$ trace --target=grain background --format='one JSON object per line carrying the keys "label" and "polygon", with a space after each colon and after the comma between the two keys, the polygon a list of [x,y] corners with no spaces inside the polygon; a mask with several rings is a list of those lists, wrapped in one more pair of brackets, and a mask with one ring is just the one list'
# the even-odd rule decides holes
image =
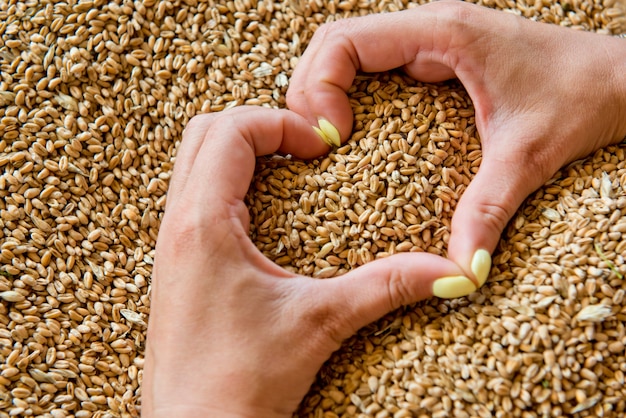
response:
{"label": "grain background", "polygon": [[[325,22],[351,16],[393,11],[415,6],[405,1],[310,0],[160,1],[78,1],[0,0],[0,407],[0,416],[89,417],[131,417],[140,414],[142,370],[154,248],[176,150],[184,126],[193,115],[245,104],[284,108],[289,78],[315,29]],[[626,406],[624,392],[626,303],[624,299],[626,182],[625,146],[609,147],[566,168],[526,200],[502,236],[487,285],[466,298],[449,301],[434,299],[395,311],[353,336],[325,365],[296,417],[525,416],[623,416]],[[267,256],[286,268],[322,278],[335,276],[370,260],[403,251],[429,251],[445,255],[451,216],[458,198],[480,165],[480,145],[469,98],[457,83],[423,85],[394,73],[359,75],[349,93],[355,114],[354,135],[345,145],[319,160],[304,162],[281,157],[261,158],[247,199],[252,217],[251,238]],[[624,5],[617,0],[560,2],[496,0],[479,3],[533,19],[613,35],[626,31]]]}

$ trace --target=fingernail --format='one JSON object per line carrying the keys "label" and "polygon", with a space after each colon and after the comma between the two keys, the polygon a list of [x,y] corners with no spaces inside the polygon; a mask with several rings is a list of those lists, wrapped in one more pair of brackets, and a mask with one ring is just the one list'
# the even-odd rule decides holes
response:
{"label": "fingernail", "polygon": [[475,276],[477,280],[480,287],[485,283],[490,272],[491,266],[491,256],[488,251],[483,249],[478,249],[475,253],[472,259],[471,264],[471,271]]}
{"label": "fingernail", "polygon": [[468,278],[464,276],[449,276],[440,278],[434,281],[432,290],[434,295],[440,298],[449,299],[466,296],[477,290],[475,284]]}
{"label": "fingernail", "polygon": [[332,147],[334,147],[334,145],[331,141],[321,129],[317,127],[313,126],[312,127],[313,129],[318,135],[322,140],[325,143],[329,146]]}
{"label": "fingernail", "polygon": [[327,120],[323,118],[318,118],[318,123],[321,130],[325,135],[329,139],[333,145],[339,147],[341,144],[341,140],[340,135],[337,129]]}

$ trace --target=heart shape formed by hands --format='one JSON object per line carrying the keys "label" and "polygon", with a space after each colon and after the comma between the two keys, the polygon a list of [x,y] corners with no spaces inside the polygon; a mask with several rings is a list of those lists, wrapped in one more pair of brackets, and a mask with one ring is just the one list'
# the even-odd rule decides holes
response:
{"label": "heart shape formed by hands", "polygon": [[[157,245],[142,400],[144,416],[291,417],[325,359],[355,330],[400,306],[435,295],[455,297],[473,292],[489,273],[489,253],[494,249],[504,227],[523,199],[551,176],[561,165],[626,136],[625,71],[614,71],[626,62],[626,54],[621,41],[536,23],[462,2],[442,1],[401,12],[346,20],[321,27],[310,43],[293,76],[287,99],[292,111],[242,107],[218,114],[195,117],[188,126],[178,155]],[[482,159],[480,170],[459,201],[451,227],[449,259],[428,253],[404,253],[373,261],[331,280],[318,280],[284,270],[264,256],[248,237],[249,213],[244,201],[254,169],[256,157],[278,151],[302,158],[316,157],[348,137],[353,125],[352,110],[346,94],[358,70],[376,72],[402,67],[409,76],[431,83],[457,76],[466,88],[476,108],[476,125],[481,135]],[[571,87],[574,79],[583,90]]]}

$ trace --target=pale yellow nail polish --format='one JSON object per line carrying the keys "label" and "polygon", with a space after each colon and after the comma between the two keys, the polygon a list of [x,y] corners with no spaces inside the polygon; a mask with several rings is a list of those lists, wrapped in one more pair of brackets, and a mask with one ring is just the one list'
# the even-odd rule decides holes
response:
{"label": "pale yellow nail polish", "polygon": [[446,276],[438,279],[434,281],[432,290],[434,295],[440,298],[451,299],[466,296],[477,290],[475,284],[468,278],[464,276]]}
{"label": "pale yellow nail polish", "polygon": [[332,142],[320,128],[313,126],[312,127],[314,130],[323,141],[325,143],[331,147],[335,146],[334,145]]}
{"label": "pale yellow nail polish", "polygon": [[327,120],[323,118],[319,118],[318,123],[321,130],[331,142],[335,146],[339,147],[341,144],[341,140],[340,135],[337,129]]}
{"label": "pale yellow nail polish", "polygon": [[471,264],[471,271],[475,276],[477,280],[480,287],[485,283],[490,272],[491,266],[491,256],[489,252],[483,249],[478,249],[475,253],[472,259]]}

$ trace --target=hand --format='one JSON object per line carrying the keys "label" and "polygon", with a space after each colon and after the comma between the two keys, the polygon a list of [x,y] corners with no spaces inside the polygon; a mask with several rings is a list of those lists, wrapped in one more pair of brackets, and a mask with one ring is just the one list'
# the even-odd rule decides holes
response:
{"label": "hand", "polygon": [[462,2],[442,1],[399,12],[341,20],[323,26],[316,32],[294,72],[287,95],[288,106],[316,125],[320,116],[335,125],[341,138],[348,138],[352,125],[352,112],[345,92],[351,85],[358,70],[372,73],[401,67],[411,77],[426,82],[436,82],[456,77],[463,83],[473,101],[483,154],[479,171],[459,201],[452,222],[448,255],[472,278],[472,258],[478,249],[493,251],[506,224],[526,197],[550,178],[560,167],[601,147],[620,141],[626,134],[626,41],[535,22],[509,14]]}
{"label": "hand", "polygon": [[255,156],[280,151],[306,158],[319,154],[326,148],[303,117],[287,110],[242,107],[220,113],[194,117],[187,127],[177,157],[164,216],[158,238],[152,286],[151,305],[144,379],[142,416],[147,417],[213,416],[226,417],[291,417],[323,364],[349,335],[393,309],[432,296],[435,279],[447,276],[448,281],[469,280],[457,277],[463,273],[453,262],[429,253],[405,253],[372,262],[337,278],[324,280],[308,278],[287,272],[264,257],[248,237],[249,215],[243,200],[253,175]]}

